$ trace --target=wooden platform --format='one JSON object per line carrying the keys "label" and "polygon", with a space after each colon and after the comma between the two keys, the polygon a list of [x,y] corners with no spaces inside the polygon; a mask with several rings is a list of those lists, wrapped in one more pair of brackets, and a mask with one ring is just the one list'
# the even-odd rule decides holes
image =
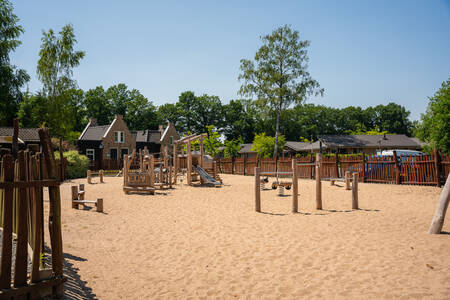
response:
{"label": "wooden platform", "polygon": [[131,193],[129,192],[141,193],[145,193],[149,194],[154,195],[155,191],[155,188],[151,187],[146,187],[134,186],[132,187],[128,186],[124,186],[123,189],[123,191],[127,194]]}

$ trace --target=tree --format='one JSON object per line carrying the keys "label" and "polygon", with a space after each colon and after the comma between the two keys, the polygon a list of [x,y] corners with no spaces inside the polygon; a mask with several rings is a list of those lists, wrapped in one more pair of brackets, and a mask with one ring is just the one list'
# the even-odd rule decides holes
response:
{"label": "tree", "polygon": [[173,123],[175,127],[176,127],[178,131],[180,127],[181,129],[181,115],[182,113],[177,105],[172,103],[167,103],[158,107],[157,111],[158,119],[160,124],[166,124],[169,122]]}
{"label": "tree", "polygon": [[408,135],[411,134],[411,130],[412,124],[408,118],[410,114],[404,107],[392,102],[387,105],[379,105],[373,108],[376,114],[375,127],[380,131],[387,131],[393,133],[400,134],[404,134]]}
{"label": "tree", "polygon": [[39,54],[40,57],[38,62],[37,71],[38,78],[43,84],[43,88],[42,92],[49,100],[48,112],[49,114],[49,124],[53,134],[61,138],[65,137],[73,130],[74,124],[74,120],[71,107],[71,98],[67,92],[72,89],[76,88],[76,81],[72,79],[73,69],[79,65],[81,60],[85,54],[83,51],[75,51],[74,47],[77,42],[72,25],[65,25],[57,36],[51,28],[48,32],[43,32],[42,42]]}
{"label": "tree", "polygon": [[88,117],[97,119],[98,124],[103,125],[110,124],[114,116],[112,110],[112,106],[108,98],[107,98],[105,90],[101,85],[93,89],[89,89],[85,94],[84,101],[83,105],[85,106],[87,118]]}
{"label": "tree", "polygon": [[241,137],[238,139],[230,140],[226,140],[225,143],[224,156],[225,158],[232,157],[237,157],[241,148],[241,146],[243,143],[243,141]]}
{"label": "tree", "polygon": [[[274,137],[268,136],[264,133],[260,134],[258,134],[255,136],[251,150],[257,152],[258,157],[265,158],[274,157],[274,153],[275,149],[279,148],[282,149],[285,143],[285,139],[283,135],[279,136],[278,140]],[[279,142],[278,143],[277,147],[275,147],[275,142]]]}
{"label": "tree", "polygon": [[416,132],[417,136],[421,139],[430,144],[432,148],[441,150],[447,153],[450,153],[450,78],[443,82],[440,89],[431,97],[430,97],[426,112],[421,115],[421,121]]}
{"label": "tree", "polygon": [[219,147],[222,145],[220,141],[220,135],[217,131],[213,125],[209,125],[208,127],[207,125],[207,132],[208,136],[204,139],[204,143],[205,149],[207,154],[212,156],[213,158],[217,156],[219,152]]}
{"label": "tree", "polygon": [[257,128],[260,121],[259,114],[257,109],[251,100],[240,99],[238,100],[231,100],[228,104],[223,106],[224,118],[224,124],[223,131],[225,135],[228,140],[234,140],[242,137],[244,142],[249,143],[254,139],[255,132],[258,132],[259,128]]}
{"label": "tree", "polygon": [[48,111],[49,104],[48,102],[48,98],[41,93],[39,93],[32,95],[29,93],[25,93],[23,101],[20,104],[18,115],[22,127],[41,127],[47,125],[50,118]]}
{"label": "tree", "polygon": [[26,70],[19,69],[15,66],[10,64],[9,54],[17,48],[22,43],[17,39],[24,31],[20,25],[18,25],[19,19],[13,12],[13,8],[10,2],[6,0],[0,0],[0,126],[12,125],[12,119],[16,116],[21,100],[22,102],[22,93],[20,90],[29,79],[29,75],[24,71]]}
{"label": "tree", "polygon": [[273,31],[271,35],[267,35],[261,38],[263,44],[257,52],[253,61],[242,59],[240,68],[242,72],[239,76],[239,80],[243,80],[244,82],[240,89],[240,94],[245,96],[256,97],[260,105],[267,106],[276,112],[276,124],[274,150],[273,154],[276,158],[278,154],[279,125],[281,112],[292,104],[303,102],[307,96],[323,94],[323,90],[317,81],[312,78],[307,70],[308,66],[308,61],[307,48],[311,42],[300,40],[298,31],[293,30],[286,25]]}

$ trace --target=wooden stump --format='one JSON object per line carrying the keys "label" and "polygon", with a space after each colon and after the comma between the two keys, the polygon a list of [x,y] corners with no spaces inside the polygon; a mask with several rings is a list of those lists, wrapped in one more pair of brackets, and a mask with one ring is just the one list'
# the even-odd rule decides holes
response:
{"label": "wooden stump", "polygon": [[97,201],[97,212],[103,212],[103,200],[102,198],[98,198]]}
{"label": "wooden stump", "polygon": [[346,171],[345,174],[345,188],[346,190],[350,190],[351,189],[350,186],[350,180],[351,174],[350,176],[350,171]]}
{"label": "wooden stump", "polygon": [[78,209],[78,204],[74,203],[73,200],[78,200],[78,187],[76,186],[71,186],[71,192],[72,198],[71,196],[72,202],[72,208],[77,209]]}
{"label": "wooden stump", "polygon": [[103,175],[103,170],[100,170],[99,173],[99,177],[100,183],[104,183],[104,177],[103,179],[104,173]]}
{"label": "wooden stump", "polygon": [[446,213],[450,200],[450,174],[447,178],[445,185],[441,193],[439,201],[431,224],[428,233],[431,234],[440,234],[444,223]]}
{"label": "wooden stump", "polygon": [[88,170],[87,173],[87,180],[88,184],[92,184],[91,179],[92,181],[91,174],[91,170]]}

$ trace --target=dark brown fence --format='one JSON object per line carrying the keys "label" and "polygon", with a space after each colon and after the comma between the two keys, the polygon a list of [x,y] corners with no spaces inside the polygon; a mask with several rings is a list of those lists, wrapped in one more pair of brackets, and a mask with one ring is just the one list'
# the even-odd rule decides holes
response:
{"label": "dark brown fence", "polygon": [[[333,178],[340,178],[344,177],[346,171],[359,173],[359,181],[364,182],[398,184],[435,185],[439,186],[446,179],[450,172],[450,156],[436,153],[429,155],[407,156],[397,156],[395,152],[393,156],[368,156],[363,154],[355,155],[323,155],[321,165],[321,177],[326,180]],[[262,172],[275,172],[277,163],[275,159],[271,158],[263,158],[258,160],[255,158],[226,158],[217,161],[220,172],[227,174],[254,175],[254,167],[259,166]],[[315,167],[309,164],[316,162],[313,154],[297,158],[299,178],[314,178]],[[278,158],[278,171],[283,172],[290,172],[292,167],[290,158]]]}

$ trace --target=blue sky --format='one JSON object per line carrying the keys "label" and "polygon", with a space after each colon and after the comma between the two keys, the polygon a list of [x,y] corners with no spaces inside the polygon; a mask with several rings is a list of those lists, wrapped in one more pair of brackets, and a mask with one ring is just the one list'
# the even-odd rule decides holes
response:
{"label": "blue sky", "polygon": [[323,97],[309,99],[308,102],[336,107],[352,105],[366,107],[395,101],[410,110],[412,119],[416,119],[425,111],[428,99],[450,75],[450,0],[412,1],[242,1],[78,1],[22,0],[12,2],[25,32],[21,37],[23,43],[12,56],[13,63],[27,70],[31,77],[29,88],[33,93],[42,87],[36,76],[36,69],[42,31],[51,28],[58,31],[67,23],[73,24],[78,41],[77,49],[86,51],[86,56],[73,74],[80,88],[86,90],[101,85],[106,87],[123,82],[130,88],[136,88],[156,105],[175,102],[182,91],[191,90],[198,94],[218,95],[224,103],[237,98],[240,58],[252,58],[261,44],[260,36],[269,33],[278,26],[289,24],[300,33],[301,38],[312,41],[309,51],[311,76],[326,90]]}

